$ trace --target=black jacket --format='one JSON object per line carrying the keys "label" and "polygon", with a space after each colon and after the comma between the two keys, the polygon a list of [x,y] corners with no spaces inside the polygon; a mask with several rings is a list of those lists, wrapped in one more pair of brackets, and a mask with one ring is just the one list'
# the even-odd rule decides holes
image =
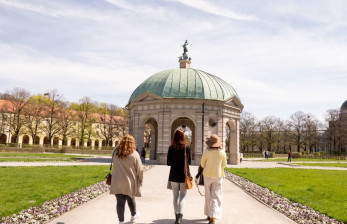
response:
{"label": "black jacket", "polygon": [[[167,166],[171,166],[170,171],[169,177],[169,181],[183,183],[185,182],[184,163],[184,152],[185,148],[182,144],[179,149],[176,150],[171,146],[170,145],[167,157]],[[187,163],[190,165],[191,164],[190,147],[186,147],[187,153]],[[189,173],[189,165],[187,172]]]}

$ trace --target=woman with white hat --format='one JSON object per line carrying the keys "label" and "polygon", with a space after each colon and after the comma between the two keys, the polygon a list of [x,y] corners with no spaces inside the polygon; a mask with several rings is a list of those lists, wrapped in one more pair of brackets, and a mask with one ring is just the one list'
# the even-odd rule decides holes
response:
{"label": "woman with white hat", "polygon": [[224,174],[224,169],[227,163],[226,158],[226,154],[224,150],[221,150],[222,144],[218,136],[213,133],[206,141],[208,149],[204,151],[201,162],[201,167],[204,168],[203,174],[204,176],[205,198],[205,203],[204,212],[207,217],[208,215],[209,224],[215,224],[215,219],[222,219],[222,186]]}

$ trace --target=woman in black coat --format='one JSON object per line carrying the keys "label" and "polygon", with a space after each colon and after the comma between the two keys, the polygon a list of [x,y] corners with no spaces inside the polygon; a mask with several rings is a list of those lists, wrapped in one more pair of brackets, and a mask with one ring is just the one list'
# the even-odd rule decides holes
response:
{"label": "woman in black coat", "polygon": [[191,162],[190,152],[190,148],[186,146],[186,142],[184,132],[180,130],[176,130],[173,138],[171,146],[169,148],[167,158],[167,165],[170,166],[169,183],[173,192],[173,201],[174,209],[176,220],[175,224],[179,224],[182,222],[184,203],[186,194],[185,183],[185,161],[187,164],[187,171],[189,174],[189,165]]}

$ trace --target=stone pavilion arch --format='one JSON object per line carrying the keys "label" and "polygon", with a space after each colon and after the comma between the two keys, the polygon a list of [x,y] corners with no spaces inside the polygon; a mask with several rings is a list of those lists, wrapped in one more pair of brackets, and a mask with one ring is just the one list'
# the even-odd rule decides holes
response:
{"label": "stone pavilion arch", "polygon": [[[156,159],[157,163],[162,164],[166,164],[168,148],[171,144],[171,139],[175,130],[180,127],[184,126],[189,127],[192,133],[192,152],[193,164],[200,164],[201,158],[203,153],[206,148],[205,140],[212,134],[217,134],[223,143],[223,149],[225,149],[227,139],[231,140],[227,142],[230,149],[229,164],[239,164],[239,126],[240,114],[243,108],[243,105],[236,91],[230,84],[216,76],[200,70],[190,68],[191,59],[187,54],[186,48],[179,60],[179,68],[170,69],[159,72],[149,77],[144,81],[135,89],[130,97],[126,107],[129,111],[129,133],[133,135],[139,150],[144,146],[144,133],[145,125],[150,126],[152,140],[155,139],[151,146],[153,153],[150,159]],[[230,129],[226,137],[227,127]]]}
{"label": "stone pavilion arch", "polygon": [[[146,148],[150,148],[150,158],[151,160],[155,160],[157,159],[158,145],[158,134],[157,136],[158,130],[158,123],[156,119],[152,117],[148,117],[144,119],[143,119],[141,127],[140,125],[140,138],[145,140],[142,144],[141,141],[138,142],[137,147],[139,151],[144,147]],[[142,136],[143,133],[143,138]]]}
{"label": "stone pavilion arch", "polygon": [[187,128],[186,128],[187,126],[189,130],[191,135],[191,139],[189,143],[189,145],[191,148],[191,154],[193,161],[195,158],[195,154],[196,136],[196,129],[195,124],[193,120],[187,117],[177,117],[179,118],[174,118],[171,125],[171,140],[173,139],[174,133],[177,129],[181,129],[185,132]]}

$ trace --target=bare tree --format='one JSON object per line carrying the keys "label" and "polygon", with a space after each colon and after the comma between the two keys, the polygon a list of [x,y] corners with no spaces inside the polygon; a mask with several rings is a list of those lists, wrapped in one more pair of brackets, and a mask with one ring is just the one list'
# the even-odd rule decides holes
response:
{"label": "bare tree", "polygon": [[256,136],[256,120],[255,116],[252,113],[244,111],[241,113],[240,120],[240,144],[242,152],[249,151],[250,148],[251,150],[252,151],[253,151],[257,141]]}
{"label": "bare tree", "polygon": [[308,115],[300,111],[299,110],[298,112],[296,112],[290,116],[289,124],[291,128],[291,133],[290,133],[294,142],[297,147],[297,151],[299,152],[304,142],[304,133],[306,125],[307,117]]}
{"label": "bare tree", "polygon": [[6,100],[9,100],[9,106],[4,109],[9,112],[11,114],[10,119],[10,124],[11,133],[13,134],[15,143],[18,143],[18,138],[24,126],[25,122],[24,116],[23,116],[25,111],[24,111],[30,97],[30,93],[26,90],[21,88],[14,88],[13,90],[7,91],[6,92]]}
{"label": "bare tree", "polygon": [[341,115],[339,110],[335,109],[328,109],[325,115],[325,120],[327,123],[327,131],[329,146],[329,150],[331,154],[333,150],[334,151],[337,150],[341,152],[342,147],[343,143],[343,139],[347,136],[346,132],[347,132],[343,127],[343,119]]}
{"label": "bare tree", "polygon": [[60,120],[59,124],[60,134],[62,137],[62,145],[66,145],[67,143],[67,138],[73,134],[75,130],[73,128],[76,119],[75,112],[67,108],[68,102],[64,102],[64,108],[62,108],[59,118]]}
{"label": "bare tree", "polygon": [[45,114],[45,124],[44,129],[48,136],[47,136],[51,146],[53,145],[53,141],[52,140],[55,136],[59,134],[60,130],[60,120],[59,116],[61,111],[64,106],[64,104],[62,100],[63,96],[59,94],[57,90],[53,90],[44,94],[45,97],[46,95],[45,104],[46,111]]}
{"label": "bare tree", "polygon": [[33,144],[35,144],[35,142],[37,135],[42,133],[43,129],[44,128],[43,123],[45,112],[45,102],[42,95],[37,95],[39,96],[34,96],[29,99],[28,104],[25,109],[24,118],[25,116],[25,126],[31,136],[33,140]]}
{"label": "bare tree", "polygon": [[264,140],[268,151],[271,151],[272,147],[275,142],[275,134],[277,118],[273,116],[268,116],[261,120],[260,122],[262,126],[262,131]]}

